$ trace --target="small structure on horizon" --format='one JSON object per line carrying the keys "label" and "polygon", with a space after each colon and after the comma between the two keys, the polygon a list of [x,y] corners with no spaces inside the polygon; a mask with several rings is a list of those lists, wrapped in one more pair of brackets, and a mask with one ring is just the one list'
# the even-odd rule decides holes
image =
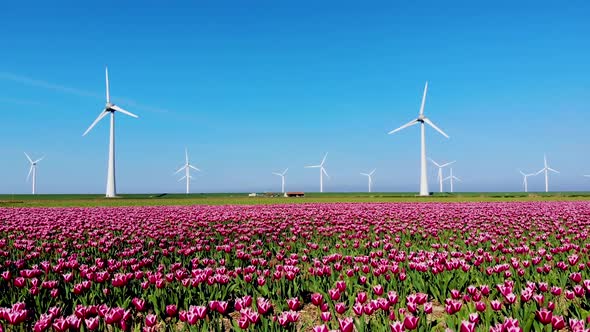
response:
{"label": "small structure on horizon", "polygon": [[303,192],[286,192],[284,196],[287,197],[304,197],[305,195],[305,193]]}

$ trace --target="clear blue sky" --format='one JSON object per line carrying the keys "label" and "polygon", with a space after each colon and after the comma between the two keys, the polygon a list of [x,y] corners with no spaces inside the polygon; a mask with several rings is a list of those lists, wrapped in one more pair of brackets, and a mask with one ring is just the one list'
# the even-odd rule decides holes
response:
{"label": "clear blue sky", "polygon": [[[31,185],[25,182],[28,166],[22,151],[47,158],[39,165],[38,189],[40,193],[104,193],[109,122],[104,121],[86,137],[80,136],[104,106],[104,65],[110,66],[112,101],[139,115],[140,119],[117,116],[117,176],[119,192],[177,192],[185,189],[172,173],[182,164],[184,146],[189,148],[193,163],[204,170],[192,184],[193,191],[279,191],[280,179],[270,173],[288,167],[287,190],[318,191],[318,172],[302,166],[318,163],[325,152],[329,152],[326,168],[331,177],[325,184],[326,191],[365,190],[367,180],[358,173],[377,168],[373,184],[376,191],[417,191],[419,175],[419,130],[416,126],[394,135],[386,133],[416,117],[425,80],[431,82],[425,113],[452,137],[448,140],[429,129],[427,133],[428,155],[439,161],[458,160],[453,172],[465,182],[456,185],[458,191],[520,191],[522,179],[516,170],[535,171],[542,167],[543,152],[548,154],[550,166],[563,172],[550,178],[553,190],[589,190],[590,180],[581,176],[590,173],[590,75],[590,4],[586,1],[420,1],[217,1],[164,2],[160,1],[39,2],[35,5],[11,1],[4,4],[0,18],[2,48],[0,52],[0,105],[3,115],[0,124],[0,193],[28,193]],[[543,178],[530,178],[530,190],[542,190]],[[430,189],[435,190],[435,169],[429,165]]]}

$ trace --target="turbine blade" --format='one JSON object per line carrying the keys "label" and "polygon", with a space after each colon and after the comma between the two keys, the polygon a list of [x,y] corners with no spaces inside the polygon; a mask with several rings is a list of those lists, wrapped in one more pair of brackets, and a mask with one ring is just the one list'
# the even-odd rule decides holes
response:
{"label": "turbine blade", "polygon": [[544,154],[544,165],[546,169],[547,167],[547,161],[546,154]]}
{"label": "turbine blade", "polygon": [[429,125],[441,134],[447,138],[449,138],[449,136],[445,133],[433,123],[430,119],[426,118],[422,119]]}
{"label": "turbine blade", "polygon": [[454,179],[460,182],[462,182],[462,180],[460,178],[453,176]]}
{"label": "turbine blade", "polygon": [[26,181],[29,181],[31,174],[33,170],[34,165],[31,164],[27,177]]}
{"label": "turbine blade", "polygon": [[547,168],[550,172],[551,171],[555,173],[560,173],[560,172],[556,170],[549,167]]}
{"label": "turbine blade", "polygon": [[183,166],[177,170],[174,174],[176,174],[183,170],[188,166],[185,165]]}
{"label": "turbine blade", "polygon": [[369,176],[369,174],[365,173],[360,173],[360,174],[365,176]]}
{"label": "turbine blade", "polygon": [[190,165],[189,165],[187,166],[193,169],[193,170],[201,172],[199,171],[202,171],[194,166]]}
{"label": "turbine blade", "polygon": [[440,166],[442,168],[450,165],[456,162],[457,161],[452,161],[447,163],[446,163]]}
{"label": "turbine blade", "polygon": [[527,174],[526,174],[521,170],[519,170],[520,174],[524,176],[527,176]]}
{"label": "turbine blade", "polygon": [[280,173],[273,172],[271,173],[278,176],[282,176],[282,174]]}
{"label": "turbine blade", "polygon": [[110,97],[109,84],[108,67],[105,66],[105,70],[106,86],[106,99],[107,103],[110,103]]}
{"label": "turbine blade", "polygon": [[368,174],[371,176],[375,173],[376,169],[374,169]]}
{"label": "turbine blade", "polygon": [[539,170],[539,171],[535,173],[535,176],[542,173],[542,172],[546,170],[544,169],[543,169]]}
{"label": "turbine blade", "polygon": [[29,161],[32,165],[33,163],[33,161],[30,157],[25,151],[24,153],[26,157]]}
{"label": "turbine blade", "polygon": [[400,127],[389,132],[388,134],[392,134],[402,130],[406,128],[419,123],[417,120],[413,120],[409,122]]}
{"label": "turbine blade", "polygon": [[426,97],[428,88],[428,82],[425,83],[425,87],[424,89],[422,101],[420,109],[420,115],[422,115],[424,114],[425,102]]}
{"label": "turbine blade", "polygon": [[319,164],[322,165],[323,165],[325,161],[328,154],[329,153],[326,153],[323,158],[321,163]]}
{"label": "turbine blade", "polygon": [[190,164],[189,163],[188,151],[186,147],[185,150],[185,156],[186,164]]}
{"label": "turbine blade", "polygon": [[183,180],[186,179],[186,176],[184,176],[177,181],[179,182]]}
{"label": "turbine blade", "polygon": [[288,169],[288,168],[284,170],[282,174],[283,175],[285,175],[287,173]]}
{"label": "turbine blade", "polygon": [[320,165],[315,165],[311,166],[304,166],[304,168],[318,168],[322,166]]}
{"label": "turbine blade", "polygon": [[322,166],[321,171],[322,172],[323,172],[329,179],[330,177],[324,168]]}
{"label": "turbine blade", "polygon": [[116,105],[112,105],[110,108],[114,110],[122,113],[129,116],[136,118],[138,118],[138,116],[132,113],[127,111]]}
{"label": "turbine blade", "polygon": [[440,165],[432,159],[430,158],[427,159],[430,161],[435,165],[440,168],[440,167],[444,167]]}
{"label": "turbine blade", "polygon": [[83,134],[82,136],[84,136],[89,132],[90,132],[93,127],[103,118],[109,113],[106,109],[104,110],[103,110],[95,120],[88,128]]}
{"label": "turbine blade", "polygon": [[34,163],[38,163],[43,160],[46,156],[45,155],[35,161],[34,162]]}

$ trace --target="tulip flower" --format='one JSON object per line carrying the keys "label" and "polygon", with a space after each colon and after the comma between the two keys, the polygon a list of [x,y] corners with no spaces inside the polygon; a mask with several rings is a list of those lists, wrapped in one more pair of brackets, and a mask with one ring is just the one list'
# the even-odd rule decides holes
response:
{"label": "tulip flower", "polygon": [[475,323],[470,321],[462,320],[461,324],[460,325],[460,332],[474,332],[475,330]]}
{"label": "tulip flower", "polygon": [[340,332],[352,332],[354,328],[354,323],[352,318],[346,318],[342,319],[339,319],[339,326]]}
{"label": "tulip flower", "polygon": [[413,330],[417,328],[419,317],[414,316],[410,315],[406,315],[404,318],[404,322],[403,323],[404,327],[408,330]]}

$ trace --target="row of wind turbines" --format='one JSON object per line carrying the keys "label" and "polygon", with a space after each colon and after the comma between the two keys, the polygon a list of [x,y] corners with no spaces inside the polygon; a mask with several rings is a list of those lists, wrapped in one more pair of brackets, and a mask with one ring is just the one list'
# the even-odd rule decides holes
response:
{"label": "row of wind turbines", "polygon": [[[120,113],[137,119],[138,116],[112,103],[110,97],[110,92],[108,68],[105,67],[106,97],[106,103],[104,108],[83,134],[85,136],[104,118],[108,116],[110,121],[109,140],[109,147],[106,188],[106,197],[116,197],[115,138],[115,114]],[[425,131],[426,124],[431,127],[443,136],[449,138],[447,134],[424,115],[425,104],[428,88],[428,83],[426,81],[418,117],[396,129],[392,130],[387,134],[393,134],[411,126],[420,125],[420,179],[419,196],[426,196],[430,194],[428,188]],[[454,175],[451,167],[448,177],[443,177],[443,168],[450,166],[453,162],[440,164],[431,159],[430,160],[438,169],[439,191],[443,192],[443,181],[449,181],[452,193],[454,180],[462,181]],[[191,169],[195,171],[201,171],[189,162],[188,150],[185,150],[185,164],[177,170],[175,174],[185,171],[184,176],[177,181],[186,180],[186,192],[190,194],[190,182],[193,178],[190,173]],[[548,172],[560,173],[547,166],[546,156],[544,168],[536,173],[525,173],[520,171],[524,178],[524,189],[528,192],[528,177],[537,175],[543,172],[545,173],[545,190],[548,191]],[[36,187],[37,165],[44,157],[35,160],[31,159],[29,155],[25,153],[30,164],[30,168],[27,180],[32,177],[32,193],[36,195]],[[318,168],[320,172],[320,192],[323,192],[324,175],[329,177],[324,166],[327,156],[326,152],[320,164],[308,166],[304,168]],[[376,171],[374,168],[371,172],[359,174],[368,177],[368,191],[372,192],[373,181],[372,177]],[[281,172],[274,172],[273,174],[281,177],[281,190],[285,193],[285,178],[288,168]]]}
{"label": "row of wind turbines", "polygon": [[[440,192],[443,192],[443,182],[449,180],[451,188],[451,192],[453,192],[453,181],[456,180],[461,181],[460,179],[453,175],[452,168],[450,170],[450,175],[444,178],[442,169],[447,166],[452,165],[455,161],[443,164],[442,165],[437,163],[434,160],[428,159],[439,168],[437,178],[439,181],[439,188]],[[329,176],[324,166],[328,153],[326,153],[322,159],[321,163],[317,165],[305,166],[303,167],[308,168],[319,168],[320,172],[320,192],[323,192],[323,180],[324,175],[329,178]],[[359,174],[367,177],[368,183],[368,193],[372,192],[373,182],[373,176],[377,170],[373,168],[373,170],[367,173],[360,172]],[[286,175],[288,168],[281,172],[273,172],[271,173],[281,178],[281,192],[285,194],[285,183]]]}

